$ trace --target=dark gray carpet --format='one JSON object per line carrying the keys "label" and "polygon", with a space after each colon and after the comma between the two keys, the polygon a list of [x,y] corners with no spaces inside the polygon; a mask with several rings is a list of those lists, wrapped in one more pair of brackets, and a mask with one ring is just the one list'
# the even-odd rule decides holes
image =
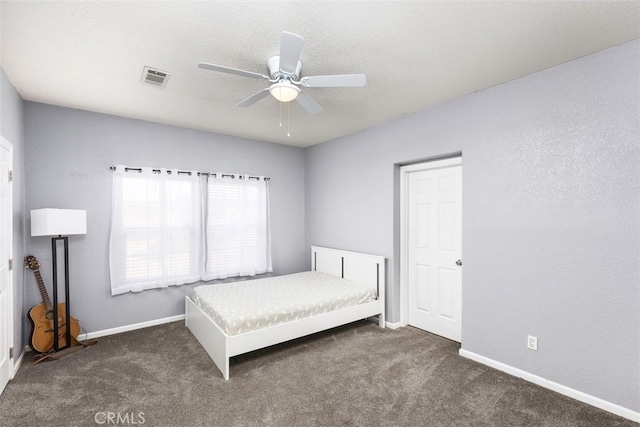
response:
{"label": "dark gray carpet", "polygon": [[89,426],[104,425],[187,426],[565,426],[633,426],[637,424],[463,358],[457,354],[459,344],[409,327],[396,330],[381,330],[373,322],[363,321],[344,327],[231,359],[231,381],[224,381],[213,363],[181,322],[164,325],[103,338],[97,345],[80,351],[60,360],[31,365],[31,353],[0,398],[0,426]]}

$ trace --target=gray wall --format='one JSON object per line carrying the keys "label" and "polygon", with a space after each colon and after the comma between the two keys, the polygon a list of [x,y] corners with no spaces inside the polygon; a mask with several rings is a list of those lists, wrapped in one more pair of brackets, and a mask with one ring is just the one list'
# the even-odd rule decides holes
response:
{"label": "gray wall", "polygon": [[[399,321],[399,289],[398,164],[463,152],[463,289],[462,348],[636,411],[640,408],[640,40],[636,41],[452,101],[340,139],[312,147],[306,151],[306,223],[307,243],[380,254],[389,258],[388,320]],[[526,349],[527,334],[539,337],[539,352]]]}
{"label": "gray wall", "polygon": [[[275,275],[303,271],[306,266],[304,232],[304,151],[299,148],[248,140],[136,120],[30,102],[25,102],[26,176],[26,210],[49,207],[87,210],[88,234],[69,237],[72,314],[80,320],[83,327],[90,332],[172,316],[184,313],[184,296],[195,286],[187,285],[112,297],[110,293],[108,258],[108,246],[111,200],[111,165],[118,164],[210,171],[238,172],[271,177],[270,189],[273,265]],[[44,279],[51,287],[51,241],[47,237],[30,238],[27,233],[26,241],[27,249],[39,258]],[[28,273],[26,298],[28,305],[37,302],[39,298],[33,275]]]}
{"label": "gray wall", "polygon": [[25,187],[24,178],[25,174],[24,167],[24,134],[23,103],[22,99],[9,81],[4,71],[0,68],[0,134],[13,145],[13,250],[14,266],[13,273],[14,325],[14,344],[16,359],[26,344],[22,337],[22,324],[25,320],[23,309],[24,301],[24,269],[21,264],[25,254],[24,237],[24,207]]}

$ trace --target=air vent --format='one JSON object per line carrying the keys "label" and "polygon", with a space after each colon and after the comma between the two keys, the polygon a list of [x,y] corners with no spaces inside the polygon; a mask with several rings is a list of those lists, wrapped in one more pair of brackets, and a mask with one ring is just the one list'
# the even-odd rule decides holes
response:
{"label": "air vent", "polygon": [[143,72],[142,78],[142,82],[156,86],[162,87],[166,86],[167,81],[171,75],[164,71],[159,70],[148,67],[144,67]]}

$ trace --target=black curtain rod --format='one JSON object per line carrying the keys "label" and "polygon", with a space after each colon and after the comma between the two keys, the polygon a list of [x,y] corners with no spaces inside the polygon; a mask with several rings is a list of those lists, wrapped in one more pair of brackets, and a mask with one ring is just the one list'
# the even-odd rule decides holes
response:
{"label": "black curtain rod", "polygon": [[[245,177],[240,174],[221,174],[221,177],[224,178],[228,177],[233,178],[243,179]],[[210,176],[215,177],[218,175],[215,173],[201,172],[197,172],[197,176]],[[124,167],[125,172],[133,171],[142,172],[142,168],[136,168]],[[177,175],[184,174],[189,176],[193,175],[191,171],[177,171]],[[152,172],[157,174],[161,173],[161,169],[152,169]],[[261,178],[257,176],[249,176],[248,179],[254,179],[258,180]],[[115,171],[117,167],[113,166],[110,166],[110,170]],[[265,181],[270,180],[270,177],[264,177]],[[171,170],[167,170],[168,175],[172,173]]]}

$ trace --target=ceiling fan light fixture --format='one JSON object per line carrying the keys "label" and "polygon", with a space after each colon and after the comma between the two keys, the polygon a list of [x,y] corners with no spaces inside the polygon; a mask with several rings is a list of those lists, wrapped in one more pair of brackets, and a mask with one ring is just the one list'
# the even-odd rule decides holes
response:
{"label": "ceiling fan light fixture", "polygon": [[276,99],[281,102],[288,102],[292,101],[297,98],[298,94],[300,93],[300,89],[289,82],[285,80],[274,84],[269,87],[269,91],[272,96]]}

